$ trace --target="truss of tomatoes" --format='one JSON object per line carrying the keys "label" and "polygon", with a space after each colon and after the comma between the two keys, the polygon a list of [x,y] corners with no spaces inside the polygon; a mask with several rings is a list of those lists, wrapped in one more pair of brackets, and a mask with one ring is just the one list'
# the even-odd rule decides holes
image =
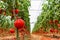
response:
{"label": "truss of tomatoes", "polygon": [[52,28],[54,27],[50,28],[50,32],[54,33],[53,32],[59,33],[58,32],[58,28],[60,28],[59,20],[49,20],[49,24],[52,25],[56,25],[57,28],[56,29]]}

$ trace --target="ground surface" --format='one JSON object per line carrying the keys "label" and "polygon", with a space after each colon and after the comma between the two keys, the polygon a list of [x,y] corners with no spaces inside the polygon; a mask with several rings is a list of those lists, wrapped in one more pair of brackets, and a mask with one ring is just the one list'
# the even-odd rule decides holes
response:
{"label": "ground surface", "polygon": [[[3,36],[5,37],[0,37],[0,40],[16,40],[16,36]],[[19,40],[29,40],[30,40],[29,37],[29,35],[26,35],[24,38],[24,39],[23,38],[23,36],[21,34],[19,38],[21,39]]]}
{"label": "ground surface", "polygon": [[[9,33],[11,32],[6,30],[0,29],[0,40],[16,40],[16,32],[14,33]],[[30,40],[30,35],[29,31],[19,31],[19,36],[20,40],[26,40]],[[23,38],[24,38],[25,39],[23,39]]]}
{"label": "ground surface", "polygon": [[[24,40],[60,40],[60,38],[56,38],[46,37],[41,35],[31,34],[31,39],[30,37],[26,38],[26,36]],[[14,36],[7,36],[3,37],[0,37],[0,40],[16,40],[16,37]],[[21,36],[20,40],[23,40],[22,35],[19,36]]]}
{"label": "ground surface", "polygon": [[56,38],[46,37],[41,35],[40,37],[40,35],[32,34],[31,35],[31,40],[60,40],[60,38]]}

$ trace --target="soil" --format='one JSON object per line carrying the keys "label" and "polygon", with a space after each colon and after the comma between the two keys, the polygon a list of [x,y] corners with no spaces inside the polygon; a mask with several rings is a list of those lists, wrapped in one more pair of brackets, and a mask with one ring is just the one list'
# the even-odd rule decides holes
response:
{"label": "soil", "polygon": [[31,40],[60,40],[60,38],[58,38],[48,37],[41,35],[31,34]]}
{"label": "soil", "polygon": [[[35,33],[31,33],[31,35],[30,35],[30,32],[28,32],[28,31],[24,32],[23,30],[22,32],[19,32],[19,38],[20,38],[20,40],[60,40],[60,34],[55,34],[54,35],[50,33],[51,34],[43,33],[43,32],[35,32]],[[16,33],[14,33],[13,34],[6,30],[2,30],[2,29],[0,29],[0,40],[16,40]],[[55,35],[55,36],[54,36]]]}
{"label": "soil", "polygon": [[[16,33],[11,33],[8,31],[4,29],[1,29],[0,27],[0,40],[16,40]],[[30,32],[27,31],[23,32],[25,31],[21,31],[20,33],[19,31],[19,36],[20,40],[30,40]]]}
{"label": "soil", "polygon": [[31,34],[31,40],[60,40],[60,30],[59,33],[55,33],[45,32],[41,30],[34,32]]}

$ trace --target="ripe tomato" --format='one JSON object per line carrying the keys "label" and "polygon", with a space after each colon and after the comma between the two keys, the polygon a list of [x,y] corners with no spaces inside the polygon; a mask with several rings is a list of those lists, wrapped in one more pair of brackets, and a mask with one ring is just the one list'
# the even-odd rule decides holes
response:
{"label": "ripe tomato", "polygon": [[23,28],[25,24],[24,20],[20,19],[18,19],[14,22],[14,26],[18,29]]}
{"label": "ripe tomato", "polygon": [[15,30],[11,28],[9,31],[11,32],[9,33],[15,33]]}
{"label": "ripe tomato", "polygon": [[56,24],[60,21],[57,20],[52,21]]}
{"label": "ripe tomato", "polygon": [[19,12],[19,10],[17,9],[15,9],[15,13],[18,14]]}
{"label": "ripe tomato", "polygon": [[13,8],[12,13],[18,14],[19,12],[19,10],[18,9],[14,9]]}
{"label": "ripe tomato", "polygon": [[49,20],[49,24],[53,24],[53,20]]}
{"label": "ripe tomato", "polygon": [[53,33],[54,31],[53,27],[52,29],[51,27],[50,32]]}
{"label": "ripe tomato", "polygon": [[58,27],[60,27],[60,24],[57,24]]}

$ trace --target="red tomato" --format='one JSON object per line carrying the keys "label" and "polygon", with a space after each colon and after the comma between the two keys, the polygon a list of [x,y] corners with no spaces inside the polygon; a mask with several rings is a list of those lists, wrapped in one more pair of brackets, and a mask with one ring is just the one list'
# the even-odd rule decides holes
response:
{"label": "red tomato", "polygon": [[57,24],[59,21],[57,20],[52,21]]}
{"label": "red tomato", "polygon": [[19,29],[24,27],[25,23],[24,20],[20,19],[18,19],[14,22],[14,26]]}
{"label": "red tomato", "polygon": [[58,27],[60,27],[60,24],[57,24]]}
{"label": "red tomato", "polygon": [[53,27],[52,29],[51,27],[50,32],[53,33],[54,31]]}
{"label": "red tomato", "polygon": [[50,19],[49,24],[53,24],[53,20],[51,20]]}
{"label": "red tomato", "polygon": [[18,14],[19,12],[19,10],[17,9],[15,9],[15,13]]}
{"label": "red tomato", "polygon": [[56,29],[53,31],[56,33],[58,33],[58,30]]}
{"label": "red tomato", "polygon": [[15,33],[15,30],[11,28],[10,31],[10,33]]}
{"label": "red tomato", "polygon": [[12,13],[18,14],[19,12],[19,10],[18,9],[14,9],[13,8]]}

